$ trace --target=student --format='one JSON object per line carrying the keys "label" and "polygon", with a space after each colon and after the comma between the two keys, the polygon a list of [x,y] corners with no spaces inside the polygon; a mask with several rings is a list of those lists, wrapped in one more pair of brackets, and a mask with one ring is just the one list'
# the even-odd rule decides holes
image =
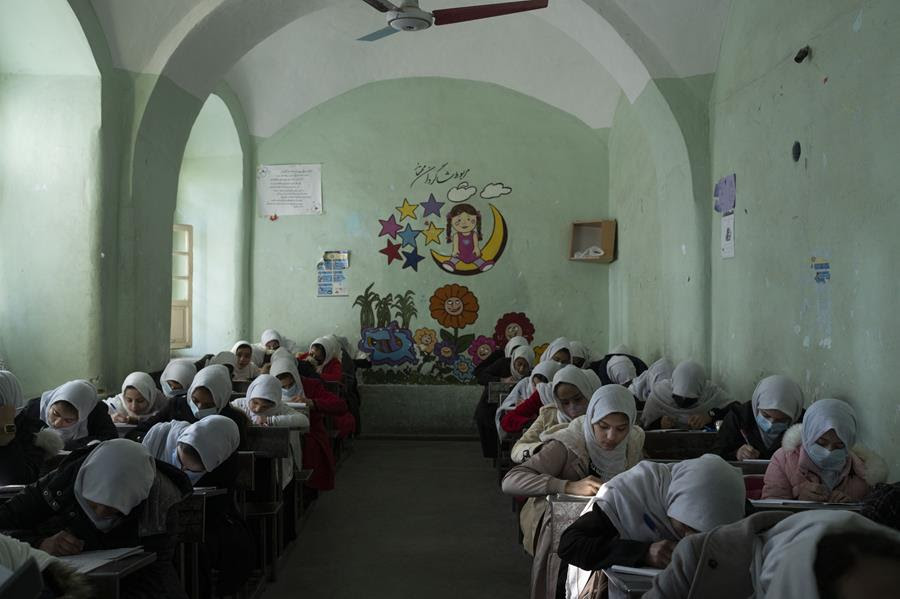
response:
{"label": "student", "polygon": [[574,341],[570,341],[569,347],[571,356],[571,364],[583,369],[589,365],[590,350],[581,342],[573,340]]}
{"label": "student", "polygon": [[237,368],[237,359],[235,354],[230,351],[223,351],[218,353],[210,360],[208,365],[213,365],[217,364],[225,366],[229,370],[229,375],[233,381],[234,373]]}
{"label": "student", "polygon": [[704,599],[710,597],[756,597],[762,599],[798,598],[819,599],[845,599],[894,597],[900,587],[900,535],[894,530],[874,523],[856,513],[840,510],[809,510],[794,514],[782,511],[761,512],[741,521],[690,537],[678,544],[669,566],[654,579],[652,589],[644,595],[644,599]]}
{"label": "student", "polygon": [[42,424],[30,422],[24,411],[25,401],[18,379],[10,371],[0,371],[0,485],[27,484],[34,482],[39,476],[44,459],[55,456],[63,446],[61,437],[49,429],[40,430]]}
{"label": "student", "polygon": [[610,382],[616,384],[628,387],[637,375],[635,365],[627,356],[619,355],[611,357],[607,362],[606,367],[606,372]]}
{"label": "student", "polygon": [[706,379],[706,374],[702,366],[691,360],[679,364],[673,372],[671,380],[662,380],[655,384],[642,413],[643,428],[646,430],[679,428],[702,429],[716,420],[723,418],[733,402],[722,389]]}
{"label": "student", "polygon": [[[41,575],[44,589],[41,599],[49,599],[53,597],[63,597],[67,599],[91,599],[96,596],[94,589],[86,576],[78,572],[57,558],[12,537],[0,533],[0,573],[5,569],[12,573],[23,567],[30,559],[34,560]],[[15,596],[10,596],[9,599],[20,599]],[[0,580],[5,578],[0,574]]]}
{"label": "student", "polygon": [[304,402],[309,408],[309,432],[304,437],[302,452],[303,469],[313,469],[313,474],[305,484],[316,492],[334,489],[335,473],[335,464],[331,440],[325,426],[324,415],[339,415],[347,412],[346,403],[335,395],[327,391],[319,380],[299,376],[297,362],[293,357],[278,357],[273,360],[271,366],[271,374],[278,379],[282,387],[282,400],[286,402]]}
{"label": "student", "polygon": [[142,372],[133,372],[127,376],[123,382],[120,394],[112,398],[105,400],[110,416],[114,423],[136,424],[154,415],[165,403],[165,396],[155,385],[149,374]]}
{"label": "student", "polygon": [[[512,383],[518,381],[527,374],[534,359],[529,360],[520,358],[527,358],[526,348],[531,349],[525,337],[515,337],[506,343],[503,357],[494,357],[498,352],[494,352],[488,357],[489,365],[482,364],[476,367],[473,373],[478,384],[483,386],[481,397],[474,413],[474,417],[481,444],[483,457],[492,458],[497,457],[498,438],[495,420],[497,404],[489,402],[488,396],[490,383],[501,382]],[[513,355],[519,348],[523,348],[514,360]]]}
{"label": "student", "polygon": [[[296,428],[309,428],[310,422],[306,415],[294,409],[284,405],[282,401],[282,383],[275,376],[263,374],[256,378],[248,388],[246,397],[234,400],[231,405],[245,413],[254,425],[261,426],[276,426]],[[286,487],[293,478],[293,470],[294,464],[299,471],[303,467],[300,435],[298,431],[292,431],[290,437],[292,457],[282,460],[282,484]]]}
{"label": "student", "polygon": [[635,397],[639,409],[643,409],[652,392],[654,386],[662,380],[671,379],[674,367],[670,360],[664,357],[653,363],[650,368],[639,374],[634,378],[628,388]]}
{"label": "student", "polygon": [[568,597],[599,597],[599,590],[605,587],[605,579],[599,571],[613,565],[663,568],[667,566],[677,543],[687,536],[741,520],[745,511],[745,488],[741,473],[718,456],[707,454],[699,458],[668,464],[644,461],[607,482],[586,507],[581,517],[562,533],[558,549],[560,559],[569,565],[566,583]]}
{"label": "student", "polygon": [[24,412],[31,428],[48,428],[58,434],[62,440],[64,449],[69,451],[85,446],[91,442],[118,438],[118,433],[108,413],[108,405],[98,400],[96,388],[86,380],[72,380],[52,390],[44,392],[41,397],[29,400]]}
{"label": "student", "polygon": [[291,340],[284,337],[275,329],[266,329],[261,336],[261,348],[265,351],[266,355],[271,356],[274,351],[280,348],[284,348],[289,352],[293,354],[295,345]]}
{"label": "student", "polygon": [[600,388],[593,394],[586,414],[575,419],[565,429],[549,435],[547,441],[533,457],[509,471],[502,481],[502,489],[505,494],[530,497],[519,514],[526,551],[534,555],[532,570],[532,597],[546,597],[553,599],[554,593],[545,593],[546,589],[555,588],[559,567],[559,561],[550,555],[552,536],[549,528],[550,519],[545,517],[547,506],[546,495],[558,493],[587,496],[593,496],[603,483],[638,463],[641,459],[644,434],[634,423],[636,414],[632,397],[625,387],[612,385]]}
{"label": "student", "polygon": [[[558,405],[553,394],[553,381],[560,368],[560,364],[553,361],[538,364],[534,372],[549,375],[550,382],[539,382],[534,385],[535,392],[528,398],[534,402],[535,394],[540,402],[538,415],[521,436],[514,445],[511,451],[511,458],[514,463],[518,464],[523,462],[531,456],[537,446],[542,443],[546,435],[564,429],[569,425],[569,421],[560,415]],[[548,369],[552,364],[552,368]]]}
{"label": "student", "polygon": [[822,399],[813,403],[804,416],[802,424],[793,425],[784,435],[781,447],[774,454],[765,474],[762,498],[777,498],[840,503],[861,501],[874,485],[885,480],[887,472],[886,464],[881,457],[861,445],[856,445],[857,421],[853,408],[845,402],[837,399]]}
{"label": "student", "polygon": [[232,419],[238,427],[240,434],[240,446],[245,446],[247,419],[242,412],[229,405],[232,391],[232,383],[227,368],[222,365],[210,365],[197,372],[186,395],[173,397],[155,416],[140,423],[135,430],[129,433],[128,437],[140,442],[150,429],[160,422],[181,421],[193,423],[215,413]]}
{"label": "student", "polygon": [[[634,370],[634,374],[631,375],[632,379],[647,371],[647,366],[641,359],[636,356],[632,355],[630,350],[624,344],[612,349],[609,354],[598,360],[590,363],[588,367],[596,372],[604,385],[612,383],[619,384],[623,384],[624,376],[628,374],[631,369],[624,370],[622,365],[624,359],[630,362]],[[609,368],[610,361],[614,361],[621,366],[617,366],[618,375],[614,378]],[[671,374],[671,366],[668,373]]]}
{"label": "student", "polygon": [[559,337],[550,343],[541,356],[540,361],[542,362],[550,360],[556,361],[564,365],[571,364],[572,358],[569,339],[563,337]]}
{"label": "student", "polygon": [[310,346],[308,352],[303,353],[298,356],[299,360],[309,362],[324,381],[333,382],[340,382],[342,379],[341,349],[336,340],[331,336],[317,338]]}
{"label": "student", "polygon": [[211,486],[225,488],[233,488],[237,472],[236,454],[240,440],[240,434],[236,424],[229,418],[218,415],[212,415],[192,424],[181,421],[164,422],[154,425],[143,439],[142,444],[155,459],[165,462],[182,471],[188,478],[193,486]]}
{"label": "student", "polygon": [[[505,436],[500,426],[500,420],[504,415],[529,398],[537,391],[536,385],[540,383],[547,383],[552,380],[553,376],[562,365],[552,361],[540,363],[532,370],[530,366],[534,358],[534,354],[530,347],[519,347],[513,353],[512,371],[516,373],[517,383],[496,409],[495,417],[495,426],[500,437]],[[520,372],[517,368],[517,363],[524,366]]]}
{"label": "student", "polygon": [[160,377],[160,387],[166,397],[171,400],[172,398],[185,396],[197,373],[196,366],[188,360],[184,359],[177,359],[169,362]]}
{"label": "student", "polygon": [[512,354],[517,347],[530,346],[529,342],[525,337],[519,336],[515,336],[507,341],[504,348],[495,350],[479,364],[475,368],[473,372],[477,378],[478,372],[489,367],[495,362],[503,358],[511,358]]}
{"label": "student", "polygon": [[788,377],[781,375],[774,375],[765,378],[758,383],[750,402],[736,405],[726,416],[719,430],[714,451],[728,461],[755,459],[769,459],[780,446],[784,434],[791,425],[800,420],[804,402],[802,391],[797,383]]}
{"label": "student", "polygon": [[244,341],[238,341],[233,347],[231,351],[235,354],[236,360],[236,367],[232,376],[233,381],[238,382],[247,382],[256,378],[260,374],[259,366],[254,359],[254,346],[248,342]]}
{"label": "student", "polygon": [[121,579],[122,596],[186,597],[173,565],[174,552],[177,545],[176,518],[172,509],[192,491],[183,473],[165,463],[153,459],[143,446],[127,439],[114,439],[75,451],[62,462],[58,468],[0,506],[0,530],[15,530],[17,537],[54,556],[78,554],[85,551],[143,546],[144,550],[156,553],[155,562]]}
{"label": "student", "polygon": [[[600,387],[600,380],[593,371],[580,369],[572,365],[567,365],[557,371],[553,378],[551,390],[553,400],[558,409],[557,418],[559,423],[567,423],[579,416],[584,414],[593,392]],[[536,418],[544,401],[539,393],[533,395],[514,409],[503,416],[500,422],[502,429],[508,433],[515,434],[520,432]]]}

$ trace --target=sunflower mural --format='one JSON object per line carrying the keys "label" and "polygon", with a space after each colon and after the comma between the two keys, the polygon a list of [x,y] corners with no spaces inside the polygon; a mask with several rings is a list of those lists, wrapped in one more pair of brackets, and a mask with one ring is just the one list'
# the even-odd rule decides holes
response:
{"label": "sunflower mural", "polygon": [[523,312],[511,312],[505,314],[498,319],[494,330],[493,339],[499,347],[503,347],[508,341],[514,337],[519,336],[525,337],[530,343],[533,342],[535,329],[529,318]]}
{"label": "sunflower mural", "polygon": [[[440,331],[441,340],[452,346],[457,354],[461,354],[467,350],[476,336],[472,334],[460,336],[459,329],[475,323],[478,317],[479,304],[477,298],[467,287],[456,284],[448,284],[437,289],[430,299],[429,306],[431,316],[443,327]],[[448,329],[452,329],[452,334]]]}

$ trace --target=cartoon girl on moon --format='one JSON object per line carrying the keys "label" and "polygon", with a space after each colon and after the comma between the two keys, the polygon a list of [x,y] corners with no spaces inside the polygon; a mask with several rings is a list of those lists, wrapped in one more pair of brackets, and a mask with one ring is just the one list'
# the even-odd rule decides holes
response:
{"label": "cartoon girl on moon", "polygon": [[494,266],[493,260],[483,260],[479,243],[482,239],[481,222],[481,213],[468,203],[462,203],[453,207],[447,215],[447,241],[452,243],[452,253],[450,259],[443,262],[441,266],[449,272],[455,272],[460,262],[475,265],[480,272],[486,271]]}

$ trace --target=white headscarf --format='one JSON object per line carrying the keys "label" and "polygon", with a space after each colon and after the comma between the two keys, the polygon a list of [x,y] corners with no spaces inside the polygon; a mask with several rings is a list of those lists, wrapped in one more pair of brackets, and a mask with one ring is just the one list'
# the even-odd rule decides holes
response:
{"label": "white headscarf", "polygon": [[274,375],[268,374],[263,374],[256,378],[250,385],[247,390],[246,397],[248,401],[255,398],[259,399],[263,399],[272,403],[277,407],[282,404],[282,387],[281,383]]}
{"label": "white headscarf", "polygon": [[[121,393],[115,398],[114,407],[121,409],[131,416],[138,418],[147,418],[160,409],[164,403],[165,397],[161,391],[155,385],[152,378],[149,374],[142,372],[133,372],[124,379],[121,389]],[[148,410],[143,414],[137,414],[132,412],[129,408],[124,396],[126,391],[130,387],[136,389],[148,404]]]}
{"label": "white headscarf", "polygon": [[636,375],[636,370],[632,360],[625,356],[619,355],[610,358],[607,362],[606,370],[611,381],[616,384],[623,385],[633,380]]}
{"label": "white headscarf", "polygon": [[251,349],[251,353],[252,355],[253,345],[249,342],[244,340],[240,340],[234,344],[231,350],[232,353],[236,354],[239,348],[245,346]]}
{"label": "white headscarf", "polygon": [[856,443],[857,423],[855,412],[849,404],[837,399],[820,399],[812,404],[803,417],[802,429],[803,447],[807,455],[820,469],[823,482],[832,490],[839,481],[846,465],[846,460],[841,465],[826,469],[816,462],[810,449],[823,434],[832,429],[844,444],[847,454],[847,459],[850,460],[849,452]]}
{"label": "white headscarf", "polygon": [[213,415],[203,419],[186,427],[175,439],[176,445],[172,449],[173,453],[177,447],[177,443],[183,443],[195,449],[200,456],[206,472],[211,472],[231,456],[238,449],[240,438],[238,426],[232,419],[219,415]]}
{"label": "white headscarf", "polygon": [[565,383],[573,385],[578,388],[579,392],[589,401],[596,389],[600,387],[600,382],[598,377],[592,371],[584,370],[575,366],[570,364],[564,366],[554,375],[552,383],[552,394],[556,405],[558,409],[557,417],[558,423],[567,423],[573,420],[565,414],[560,403],[557,398],[556,390],[559,384]]}
{"label": "white headscarf", "polygon": [[[309,346],[309,353],[310,361],[315,367],[317,372],[321,373],[325,366],[329,364],[331,360],[335,358],[339,349],[335,339],[331,336],[326,336],[315,339]],[[320,364],[312,359],[314,345],[320,345],[324,350],[325,356],[323,362]]]}
{"label": "white headscarf", "polygon": [[543,375],[547,380],[547,384],[552,383],[557,372],[562,368],[562,364],[554,361],[549,361],[545,362],[539,362],[532,370],[528,378],[528,390],[527,397],[534,393],[539,387],[533,383],[533,377],[536,375]]}
{"label": "white headscarf", "polygon": [[216,412],[220,413],[224,407],[228,405],[231,397],[232,389],[232,383],[227,368],[222,365],[218,364],[208,366],[199,371],[193,381],[189,389],[187,401],[192,401],[191,398],[195,389],[202,387],[208,390],[211,394],[215,404]]}
{"label": "white headscarf", "polygon": [[100,519],[87,503],[89,501],[111,507],[126,515],[148,497],[156,475],[156,466],[153,458],[141,444],[125,439],[115,439],[100,443],[83,462],[78,471],[74,485],[74,493],[79,504],[98,530],[107,531],[116,525],[119,519]]}
{"label": "white headscarf", "polygon": [[169,362],[163,372],[160,378],[160,385],[164,393],[168,398],[178,394],[170,386],[167,381],[174,380],[180,383],[184,394],[189,389],[197,372],[196,366],[191,361],[184,359],[177,359]]}
{"label": "white headscarf", "polygon": [[88,435],[88,418],[91,412],[96,406],[98,402],[96,389],[93,384],[85,380],[74,380],[66,383],[57,388],[43,393],[40,402],[40,419],[49,426],[48,410],[54,403],[65,401],[73,405],[78,413],[78,421],[70,427],[64,428],[53,428],[65,442],[81,439]]}
{"label": "white headscarf", "polygon": [[[787,376],[779,375],[772,375],[761,380],[756,387],[752,396],[751,403],[753,413],[755,418],[760,410],[779,410],[788,416],[792,423],[797,422],[802,411],[804,402],[802,390],[799,385]],[[780,437],[782,433],[771,433],[764,431],[757,425],[761,436],[767,447],[771,447]]]}
{"label": "white headscarf", "polygon": [[569,351],[571,357],[570,343],[568,339],[564,337],[559,337],[550,343],[541,356],[540,360],[541,362],[550,361],[553,355],[554,355],[559,351],[563,349]]}
{"label": "white headscarf", "polygon": [[293,378],[298,393],[301,397],[305,397],[301,378],[297,366],[296,359],[292,356],[279,355],[277,357],[273,355],[270,371],[270,375],[277,377],[282,374],[290,374]]}
{"label": "white headscarf", "polygon": [[515,363],[518,358],[525,359],[530,370],[534,363],[535,355],[533,349],[527,345],[521,345],[513,349],[510,359],[510,374],[514,380],[518,381],[522,379],[523,375],[519,374],[515,367]]}
{"label": "white headscarf", "polygon": [[0,406],[14,406],[17,415],[25,406],[25,401],[21,386],[16,376],[11,372],[4,370],[0,370]]}
{"label": "white headscarf", "polygon": [[666,358],[661,358],[655,362],[645,371],[633,379],[629,389],[640,401],[645,402],[649,397],[655,384],[662,380],[671,378],[673,370],[673,364]]}
{"label": "white headscarf", "polygon": [[857,513],[841,510],[809,510],[786,517],[755,540],[754,561],[751,567],[751,576],[756,599],[806,598],[819,598],[818,585],[814,570],[820,540],[826,535],[856,532],[883,536],[900,543],[900,532],[877,524]]}
{"label": "white headscarf", "polygon": [[582,343],[580,341],[572,340],[569,344],[569,348],[572,360],[578,357],[582,358],[584,361],[584,366],[587,366],[590,356],[590,350]]}
{"label": "white headscarf", "polygon": [[237,369],[237,359],[235,353],[231,351],[221,351],[212,358],[209,363],[211,365],[218,364],[232,367],[232,373]]}
{"label": "white headscarf", "polygon": [[[723,407],[729,403],[730,399],[722,389],[707,379],[703,367],[691,360],[679,364],[673,372],[671,380],[660,380],[653,389],[642,414],[642,423],[650,424],[662,416],[672,417],[681,425],[687,424],[687,419],[690,415],[707,413],[713,409]],[[697,403],[685,408],[678,407],[674,400],[673,394],[688,398],[697,398]]]}
{"label": "white headscarf", "polygon": [[602,480],[608,480],[626,470],[626,455],[628,434],[614,450],[604,450],[597,442],[592,425],[613,413],[622,413],[626,415],[630,427],[634,425],[636,418],[636,411],[634,397],[624,386],[612,384],[601,387],[595,391],[591,399],[582,424],[584,437],[589,456],[594,467],[601,475]]}
{"label": "white headscarf", "polygon": [[280,336],[279,332],[273,329],[267,329],[262,333],[261,338],[261,343],[264,348],[270,341],[278,341],[280,346],[283,344],[281,334]]}
{"label": "white headscarf", "polygon": [[508,340],[504,348],[504,353],[507,358],[511,357],[514,351],[517,347],[530,345],[528,341],[525,337],[521,336],[516,336]]}

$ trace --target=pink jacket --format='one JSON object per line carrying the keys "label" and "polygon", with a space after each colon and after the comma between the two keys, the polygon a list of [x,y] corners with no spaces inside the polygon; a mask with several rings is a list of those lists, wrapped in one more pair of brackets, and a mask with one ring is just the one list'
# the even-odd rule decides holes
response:
{"label": "pink jacket", "polygon": [[[790,428],[785,434],[782,441],[782,447],[775,452],[765,474],[762,499],[771,498],[797,499],[799,494],[799,486],[806,481],[821,483],[820,470],[810,459],[802,446],[802,425],[798,424]],[[886,464],[881,457],[862,446],[858,445],[850,451],[851,459],[845,467],[841,481],[832,492],[841,492],[855,501],[861,501],[876,483],[885,481],[887,473]]]}

